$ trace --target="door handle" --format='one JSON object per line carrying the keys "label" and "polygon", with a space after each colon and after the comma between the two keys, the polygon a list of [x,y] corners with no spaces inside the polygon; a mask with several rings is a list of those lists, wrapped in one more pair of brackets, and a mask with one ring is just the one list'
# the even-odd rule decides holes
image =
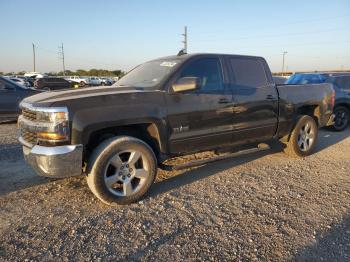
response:
{"label": "door handle", "polygon": [[221,104],[226,104],[231,102],[227,99],[225,98],[220,98],[218,103]]}

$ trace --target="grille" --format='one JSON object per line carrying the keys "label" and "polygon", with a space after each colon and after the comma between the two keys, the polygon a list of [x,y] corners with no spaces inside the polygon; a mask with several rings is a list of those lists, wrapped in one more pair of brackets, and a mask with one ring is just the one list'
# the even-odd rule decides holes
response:
{"label": "grille", "polygon": [[26,109],[22,109],[22,115],[24,118],[29,120],[34,121],[36,120],[36,113],[37,112]]}
{"label": "grille", "polygon": [[27,131],[28,130],[22,130],[22,138],[27,142],[31,144],[36,145],[37,143],[37,135],[35,133]]}

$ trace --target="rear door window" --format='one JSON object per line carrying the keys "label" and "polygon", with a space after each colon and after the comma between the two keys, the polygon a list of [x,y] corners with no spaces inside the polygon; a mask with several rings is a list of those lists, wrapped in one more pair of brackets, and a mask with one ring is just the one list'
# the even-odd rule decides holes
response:
{"label": "rear door window", "polygon": [[235,85],[246,87],[253,87],[257,88],[262,87],[268,85],[268,81],[266,75],[263,64],[259,60],[248,58],[238,58],[240,57],[234,58],[229,58],[232,73],[233,73]]}

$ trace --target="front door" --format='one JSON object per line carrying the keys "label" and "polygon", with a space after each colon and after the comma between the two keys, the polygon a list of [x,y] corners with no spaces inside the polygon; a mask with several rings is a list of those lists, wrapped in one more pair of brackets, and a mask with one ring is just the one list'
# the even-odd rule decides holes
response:
{"label": "front door", "polygon": [[167,97],[168,119],[170,138],[169,136],[170,149],[171,153],[180,153],[191,152],[210,149],[219,147],[225,144],[230,144],[232,136],[232,122],[232,93],[226,87],[226,81],[223,73],[221,60],[217,57],[210,57],[206,58],[198,58],[189,62],[181,71],[178,75],[177,79],[184,77],[198,77],[201,81],[201,86],[198,90],[169,94]]}

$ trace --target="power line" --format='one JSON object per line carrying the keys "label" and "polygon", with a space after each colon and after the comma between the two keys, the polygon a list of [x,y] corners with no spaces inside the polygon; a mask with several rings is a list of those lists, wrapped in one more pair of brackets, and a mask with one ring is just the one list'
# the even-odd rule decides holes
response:
{"label": "power line", "polygon": [[[80,61],[92,63],[101,65],[106,66],[116,66],[116,64],[112,63],[108,63],[100,61],[92,60],[79,57],[75,56],[73,56],[69,55],[69,58]],[[52,50],[36,46],[36,49],[39,50],[43,51],[47,53],[54,54],[55,56],[57,55],[57,51]],[[58,57],[61,59],[63,58]]]}
{"label": "power line", "polygon": [[188,42],[187,37],[187,26],[185,26],[184,29],[184,33],[182,34],[184,38],[184,40],[182,41],[184,45],[183,51],[185,52],[183,53],[187,53],[188,44],[187,40]]}
{"label": "power line", "polygon": [[[316,34],[328,32],[339,31],[349,31],[349,28],[331,28],[333,29],[314,31],[308,31],[293,33],[278,34],[270,35],[251,36],[235,37],[234,38],[235,42],[236,40],[249,39],[253,39],[258,38],[256,39],[266,38],[270,38],[288,36],[303,35]],[[199,40],[195,42],[205,42],[222,41],[225,39],[208,39],[206,40]]]}
{"label": "power line", "polygon": [[[335,41],[321,42],[317,41],[319,42],[303,43],[290,43],[292,42],[284,43],[280,43],[272,45],[260,45],[258,46],[259,48],[270,47],[279,47],[292,46],[292,47],[296,46],[315,45],[334,44],[339,44],[341,43],[346,44],[350,43],[350,41]],[[232,48],[239,49],[250,49],[256,47],[256,46],[248,46],[244,45],[246,46],[232,46]]]}
{"label": "power line", "polygon": [[62,59],[63,70],[63,74],[65,77],[65,62],[64,51],[63,42],[62,45],[58,47],[59,51],[58,54],[61,56],[58,58]]}
{"label": "power line", "polygon": [[34,43],[32,43],[33,55],[33,72],[37,72],[35,71],[36,69],[36,58],[35,51],[35,47]]}
{"label": "power line", "polygon": [[[315,21],[321,21],[338,19],[348,17],[350,17],[349,13],[348,15],[337,16],[331,17],[323,17],[307,19],[295,21],[287,23],[281,23],[270,25],[263,25],[266,26],[270,26],[274,28],[282,27],[295,24],[312,22]],[[207,35],[216,34],[220,32],[226,32],[222,30],[219,30],[221,31],[215,30],[216,31],[211,33],[206,31],[204,32],[195,32],[195,34],[203,35]],[[242,27],[239,28],[241,29],[256,29],[257,27],[255,24],[254,26]],[[261,24],[257,25],[260,26],[264,26]]]}
{"label": "power line", "polygon": [[285,51],[284,51],[282,55],[283,56],[282,65],[282,74],[284,73],[284,69],[285,65],[284,67],[285,63],[285,55],[289,52]]}

